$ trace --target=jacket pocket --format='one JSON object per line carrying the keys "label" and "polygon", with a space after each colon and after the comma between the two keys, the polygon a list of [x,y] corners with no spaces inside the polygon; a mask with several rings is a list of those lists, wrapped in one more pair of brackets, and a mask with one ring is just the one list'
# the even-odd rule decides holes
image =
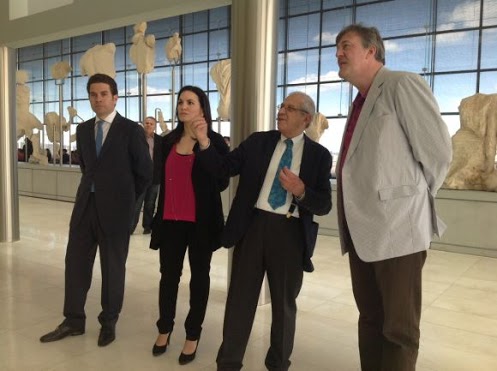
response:
{"label": "jacket pocket", "polygon": [[402,198],[405,197],[409,197],[420,193],[419,185],[401,185],[403,186],[385,188],[378,191],[380,200],[384,201],[392,199]]}

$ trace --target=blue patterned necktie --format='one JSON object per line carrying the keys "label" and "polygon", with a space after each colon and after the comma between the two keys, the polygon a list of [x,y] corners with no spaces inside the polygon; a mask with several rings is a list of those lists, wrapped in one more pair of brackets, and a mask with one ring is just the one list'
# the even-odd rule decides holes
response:
{"label": "blue patterned necktie", "polygon": [[293,141],[290,139],[285,140],[286,148],[280,160],[270,192],[268,199],[268,203],[272,208],[274,210],[281,206],[285,204],[287,195],[287,191],[283,188],[279,180],[279,175],[281,171],[284,167],[290,168],[292,160],[292,153]]}
{"label": "blue patterned necktie", "polygon": [[103,141],[103,127],[104,121],[100,120],[95,124],[97,124],[96,143],[96,152],[98,158],[100,151],[102,147]]}

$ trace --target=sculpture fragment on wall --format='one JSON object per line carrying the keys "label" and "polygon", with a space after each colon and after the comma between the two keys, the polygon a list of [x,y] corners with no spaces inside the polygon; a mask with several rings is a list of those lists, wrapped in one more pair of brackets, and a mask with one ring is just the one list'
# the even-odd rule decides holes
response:
{"label": "sculpture fragment on wall", "polygon": [[114,43],[106,43],[108,44],[94,46],[86,51],[80,59],[80,64],[81,74],[91,76],[97,73],[105,74],[113,78],[116,76],[114,58],[116,47]]}
{"label": "sculpture fragment on wall", "polygon": [[45,153],[40,149],[40,138],[39,131],[43,130],[43,126],[39,119],[29,111],[30,99],[30,90],[26,83],[29,78],[28,72],[24,70],[18,70],[16,73],[16,113],[17,119],[16,136],[19,140],[22,136],[26,136],[32,143],[33,147],[33,152],[30,157],[30,162],[35,163],[48,164],[48,159]]}
{"label": "sculpture fragment on wall", "polygon": [[147,28],[147,22],[139,22],[134,27],[134,35],[132,39],[132,45],[129,52],[131,60],[136,66],[138,73],[146,74],[152,72],[154,68],[155,58],[155,35],[149,35],[145,36],[145,32]]}
{"label": "sculpture fragment on wall", "polygon": [[319,142],[319,140],[323,133],[329,126],[327,118],[322,113],[316,112],[313,117],[313,119],[308,128],[306,128],[305,132],[308,137],[313,140],[317,142]]}
{"label": "sculpture fragment on wall", "polygon": [[443,188],[493,191],[497,191],[497,172],[495,164],[497,136],[497,94],[478,94],[462,99],[459,107],[460,117],[460,128],[452,138],[453,158]]}
{"label": "sculpture fragment on wall", "polygon": [[166,56],[169,62],[173,64],[177,64],[179,61],[181,57],[182,52],[181,39],[178,32],[175,32],[168,40],[165,46],[165,50]]}
{"label": "sculpture fragment on wall", "polygon": [[218,114],[221,119],[228,120],[230,119],[231,107],[231,59],[226,59],[220,61],[213,65],[210,71],[210,75],[215,83],[220,95],[220,99],[217,110]]}

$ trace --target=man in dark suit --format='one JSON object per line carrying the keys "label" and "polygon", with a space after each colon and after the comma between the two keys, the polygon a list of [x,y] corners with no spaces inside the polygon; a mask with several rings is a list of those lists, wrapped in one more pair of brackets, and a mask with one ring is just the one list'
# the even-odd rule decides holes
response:
{"label": "man in dark suit", "polygon": [[266,272],[271,295],[273,319],[271,327],[271,344],[264,361],[269,370],[287,370],[291,363],[289,359],[293,349],[296,319],[296,299],[301,289],[304,271],[312,272],[314,268],[311,260],[317,233],[317,224],[313,222],[313,215],[326,215],[331,209],[331,196],[330,175],[332,162],[329,151],[303,134],[311,122],[316,109],[313,100],[305,93],[295,92],[287,97],[278,112],[278,130],[254,133],[225,157],[220,156],[211,145],[206,135],[206,126],[200,118],[195,129],[201,150],[196,158],[204,167],[215,174],[232,176],[240,175],[238,188],[227,221],[221,244],[227,248],[235,245],[231,278],[225,313],[222,344],[217,357],[218,370],[240,370],[255,315],[260,289]]}
{"label": "man in dark suit", "polygon": [[151,180],[152,172],[152,164],[143,130],[138,124],[121,116],[115,109],[118,98],[117,84],[111,77],[101,74],[95,74],[88,79],[87,88],[91,105],[96,117],[79,125],[77,129],[77,144],[82,174],[70,223],[69,237],[66,254],[64,315],[65,319],[55,330],[41,337],[40,342],[56,341],[71,336],[84,334],[86,317],[84,308],[88,291],[91,285],[92,271],[98,244],[102,275],[101,312],[98,317],[101,327],[98,346],[106,346],[115,339],[115,325],[122,307],[125,281],[125,266],[128,253],[131,220],[134,212],[136,197],[142,193]]}
{"label": "man in dark suit", "polygon": [[153,175],[152,182],[141,195],[137,198],[135,213],[131,227],[131,234],[134,231],[138,223],[141,210],[143,204],[143,212],[142,225],[144,229],[143,234],[150,234],[154,213],[155,215],[156,202],[160,184],[161,182],[161,165],[162,143],[162,137],[155,132],[157,122],[154,117],[148,116],[143,123],[143,127],[148,145],[151,158],[153,161]]}

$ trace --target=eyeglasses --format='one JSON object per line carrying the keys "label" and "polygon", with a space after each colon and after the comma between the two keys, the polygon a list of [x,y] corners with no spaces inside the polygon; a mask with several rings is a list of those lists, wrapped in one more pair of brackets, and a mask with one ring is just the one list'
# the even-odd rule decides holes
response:
{"label": "eyeglasses", "polygon": [[286,105],[283,103],[277,106],[278,110],[285,109],[288,113],[292,113],[296,111],[298,111],[305,114],[306,114],[310,113],[306,111],[306,110],[295,107],[290,105]]}

